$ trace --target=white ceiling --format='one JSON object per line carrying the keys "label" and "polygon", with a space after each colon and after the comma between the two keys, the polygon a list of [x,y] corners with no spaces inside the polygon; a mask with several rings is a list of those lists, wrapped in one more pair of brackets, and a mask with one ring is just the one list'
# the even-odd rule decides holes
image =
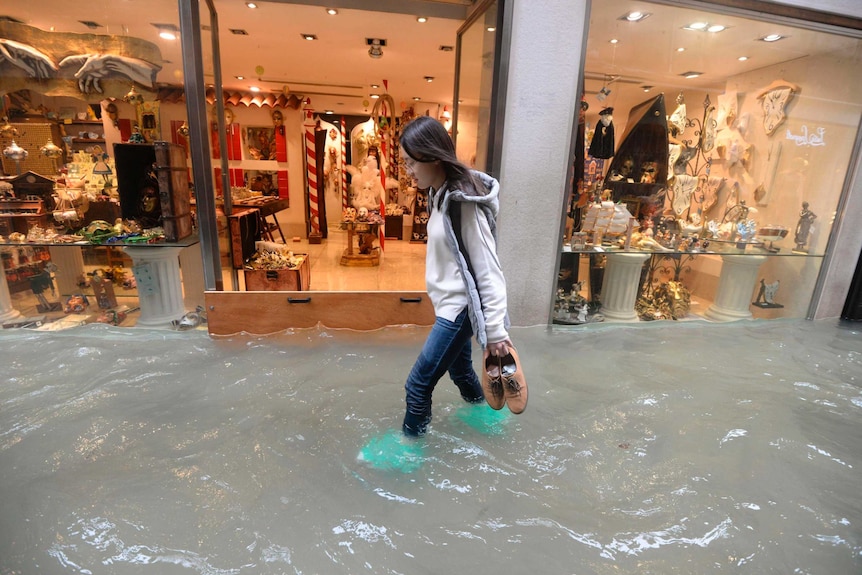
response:
{"label": "white ceiling", "polygon": [[[336,113],[359,114],[370,111],[371,93],[384,91],[383,81],[388,79],[388,91],[397,106],[412,104],[415,96],[427,107],[452,104],[456,53],[439,51],[441,45],[456,46],[456,34],[474,0],[332,0],[330,5],[343,6],[335,17],[325,13],[326,0],[261,1],[257,10],[247,9],[244,0],[213,0],[219,16],[223,82],[227,90],[246,90],[253,84],[269,92],[281,93],[285,88],[292,93],[308,96],[316,110],[333,109]],[[859,48],[856,40],[757,21],[634,0],[604,0],[593,2],[586,62],[586,96],[592,115],[607,104],[626,109],[648,97],[641,88],[645,84],[674,95],[681,90],[722,91],[726,77],[811,54]],[[154,24],[179,24],[177,0],[89,0],[84,4],[60,0],[24,0],[4,3],[0,13],[41,29],[81,33],[129,35],[156,43],[166,61],[157,81],[170,84],[182,84],[182,59],[179,42],[160,39]],[[726,31],[715,34],[685,30],[682,26],[699,19],[728,26]],[[380,59],[369,58],[366,38],[384,38],[387,44]],[[639,24],[618,19],[632,9],[652,13]],[[788,38],[772,45],[756,39],[770,33],[787,34]],[[594,95],[605,83],[611,90],[611,96],[601,104]],[[679,75],[690,70],[705,72],[699,79],[685,79]],[[79,20],[93,20],[102,26],[95,30],[88,30]],[[311,43],[300,36],[307,32],[319,38]],[[249,35],[233,35],[229,29],[244,29]],[[417,15],[429,15],[429,22],[418,24]],[[212,61],[205,41],[205,61]],[[745,63],[736,59],[743,55],[750,57]],[[201,1],[206,25],[206,2]],[[423,77],[432,76],[434,81],[428,84]]]}
{"label": "white ceiling", "polygon": [[[307,0],[296,3],[260,1],[256,10],[246,8],[244,0],[214,0],[218,18],[223,86],[228,90],[247,90],[254,85],[267,92],[282,93],[286,86],[291,93],[308,96],[315,110],[332,109],[339,113],[359,114],[370,110],[372,92],[384,93],[384,80],[388,80],[388,91],[397,105],[414,103],[413,96],[428,106],[451,104],[454,84],[455,52],[440,51],[440,45],[455,46],[457,30],[463,22],[472,0],[334,0],[330,3]],[[178,0],[88,0],[84,5],[66,0],[24,0],[0,4],[0,16],[8,16],[40,29],[66,32],[126,35],[144,39],[158,45],[165,61],[157,82],[181,85],[183,80],[180,42],[161,39],[154,24],[179,24]],[[367,37],[387,40],[382,59],[372,59],[368,54]],[[205,80],[211,83],[212,57],[209,36],[204,34],[204,65],[209,72]],[[386,12],[354,8],[339,8],[336,16],[329,15],[324,7],[331,6],[371,7],[391,10]],[[201,0],[202,26],[210,24],[205,1]],[[102,26],[90,30],[80,20],[94,21]],[[305,41],[301,34],[316,34],[318,41]],[[234,35],[229,29],[244,29],[249,35]],[[416,21],[418,15],[428,15],[429,20],[423,24]],[[426,82],[424,76],[434,77],[434,82]]]}

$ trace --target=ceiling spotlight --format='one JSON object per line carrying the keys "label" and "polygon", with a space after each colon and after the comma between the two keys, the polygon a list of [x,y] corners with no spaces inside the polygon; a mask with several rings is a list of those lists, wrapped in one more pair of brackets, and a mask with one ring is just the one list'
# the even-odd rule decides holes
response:
{"label": "ceiling spotlight", "polygon": [[372,84],[369,86],[373,89],[378,89],[379,87],[379,85],[377,84]]}
{"label": "ceiling spotlight", "polygon": [[651,13],[636,11],[632,11],[620,17],[619,20],[623,20],[631,22],[639,22],[649,17]]}
{"label": "ceiling spotlight", "polygon": [[378,94],[370,94],[370,98],[373,99],[379,99],[380,97],[380,95]]}
{"label": "ceiling spotlight", "polygon": [[767,42],[774,42],[782,39],[786,37],[779,34],[771,34],[766,36],[759,38],[759,40]]}
{"label": "ceiling spotlight", "polygon": [[486,31],[491,32],[493,32],[497,29],[494,27],[488,27],[487,26]]}
{"label": "ceiling spotlight", "polygon": [[650,85],[644,85],[643,87],[642,85],[642,90],[645,92],[649,92],[654,87]]}
{"label": "ceiling spotlight", "polygon": [[371,58],[378,59],[382,57],[383,55],[382,47],[386,46],[386,39],[370,38],[366,38],[366,43],[369,47],[368,53]]}
{"label": "ceiling spotlight", "polygon": [[243,80],[244,78],[244,76],[240,75],[238,75],[234,77],[238,80]]}
{"label": "ceiling spotlight", "polygon": [[680,74],[680,75],[688,79],[690,79],[698,77],[702,75],[703,74],[702,72],[694,71],[690,71]]}
{"label": "ceiling spotlight", "polygon": [[301,33],[301,37],[306,40],[311,41],[317,40],[317,36],[315,34]]}
{"label": "ceiling spotlight", "polygon": [[256,86],[250,86],[250,88],[249,88],[251,92],[259,92],[260,90],[260,88]]}
{"label": "ceiling spotlight", "polygon": [[619,43],[619,40],[615,38],[608,41],[610,42],[608,43],[615,44]]}
{"label": "ceiling spotlight", "polygon": [[159,35],[162,39],[171,40],[176,40],[177,36],[172,32],[168,31],[161,31]]}
{"label": "ceiling spotlight", "polygon": [[740,56],[737,60],[743,62],[748,60],[750,58],[747,56]]}
{"label": "ceiling spotlight", "polygon": [[327,14],[332,15],[336,15],[338,14],[338,10],[334,8],[327,8],[326,10]]}
{"label": "ceiling spotlight", "polygon": [[332,110],[325,110],[324,114],[330,115],[334,114],[334,111]]}
{"label": "ceiling spotlight", "polygon": [[422,23],[426,23],[428,20],[428,18],[423,16],[419,16],[418,18],[417,16],[417,22]]}
{"label": "ceiling spotlight", "polygon": [[419,97],[413,97],[412,99],[415,101],[419,101],[422,99]]}
{"label": "ceiling spotlight", "polygon": [[684,27],[684,29],[693,30],[703,30],[707,28],[709,23],[705,22],[694,22]]}
{"label": "ceiling spotlight", "polygon": [[434,77],[432,76],[425,76],[424,79],[426,82],[430,83],[434,81]]}
{"label": "ceiling spotlight", "polygon": [[679,47],[678,49],[677,47],[677,52],[684,52],[685,50],[685,48],[683,47]]}
{"label": "ceiling spotlight", "polygon": [[255,9],[258,8],[257,4],[254,2],[246,2],[246,6],[251,9]]}
{"label": "ceiling spotlight", "polygon": [[707,32],[716,33],[726,30],[726,26],[720,25],[712,25],[707,28]]}

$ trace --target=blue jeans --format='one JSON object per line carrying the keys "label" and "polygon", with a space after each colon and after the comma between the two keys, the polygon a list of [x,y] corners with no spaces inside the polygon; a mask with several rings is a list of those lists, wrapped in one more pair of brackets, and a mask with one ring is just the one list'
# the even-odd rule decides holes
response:
{"label": "blue jeans", "polygon": [[458,388],[464,400],[471,403],[477,403],[484,400],[481,384],[473,367],[471,349],[472,329],[466,307],[457,317],[454,322],[437,317],[429,335],[406,381],[406,412],[402,428],[405,435],[416,436],[424,434],[431,419],[432,393],[437,383],[447,371]]}

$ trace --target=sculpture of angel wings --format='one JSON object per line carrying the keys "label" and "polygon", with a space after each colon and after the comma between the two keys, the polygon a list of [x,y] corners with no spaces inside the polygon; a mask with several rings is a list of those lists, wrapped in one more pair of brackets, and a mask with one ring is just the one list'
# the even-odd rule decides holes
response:
{"label": "sculpture of angel wings", "polygon": [[151,88],[155,87],[156,76],[161,67],[146,61],[135,58],[110,54],[80,54],[66,57],[58,64],[62,67],[74,64],[81,66],[75,74],[81,92],[88,93],[94,90],[102,94],[101,80],[109,76],[120,74],[143,86]]}
{"label": "sculpture of angel wings", "polygon": [[32,46],[13,41],[8,39],[0,38],[0,62],[7,61],[13,65],[23,70],[31,77],[38,79],[46,79],[55,75],[59,70],[57,66],[49,56]]}

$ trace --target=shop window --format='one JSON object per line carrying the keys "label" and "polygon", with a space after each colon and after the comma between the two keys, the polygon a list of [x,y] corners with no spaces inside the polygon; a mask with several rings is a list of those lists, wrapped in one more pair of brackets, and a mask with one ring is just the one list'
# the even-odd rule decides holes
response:
{"label": "shop window", "polygon": [[862,42],[856,37],[765,19],[762,14],[746,16],[661,4],[643,4],[641,18],[627,17],[629,3],[611,0],[593,3],[586,53],[583,102],[574,157],[574,183],[565,207],[566,219],[553,323],[570,325],[594,322],[705,319],[717,321],[806,317],[835,221],[843,217],[839,211],[862,109],[862,96],[853,83],[835,79],[859,77]]}

